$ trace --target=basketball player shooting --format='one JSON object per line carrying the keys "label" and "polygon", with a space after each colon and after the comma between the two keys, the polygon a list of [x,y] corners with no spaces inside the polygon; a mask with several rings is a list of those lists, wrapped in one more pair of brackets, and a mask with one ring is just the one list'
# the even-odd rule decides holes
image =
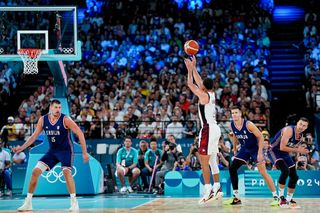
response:
{"label": "basketball player shooting", "polygon": [[[212,199],[217,199],[223,195],[220,185],[219,178],[219,169],[217,163],[218,145],[219,139],[221,135],[221,130],[217,124],[216,117],[215,94],[213,90],[213,80],[209,78],[202,80],[196,69],[196,59],[194,55],[189,59],[185,59],[184,61],[188,71],[188,86],[191,90],[199,99],[198,110],[200,119],[201,127],[199,134],[199,145],[200,161],[202,168],[205,186],[204,185],[205,190],[202,198],[199,202],[199,204],[203,204],[207,202]],[[213,175],[214,179],[214,184],[212,188],[210,181],[210,170],[209,166],[211,167],[211,171]],[[193,84],[195,80],[196,84]]]}
{"label": "basketball player shooting", "polygon": [[73,142],[69,139],[70,133],[69,129],[78,136],[81,146],[83,159],[85,163],[90,159],[86,149],[86,144],[84,136],[82,132],[75,122],[65,115],[61,113],[61,104],[59,100],[52,100],[50,104],[50,112],[39,119],[35,132],[32,135],[22,146],[18,146],[14,148],[14,152],[17,153],[21,152],[32,144],[43,130],[47,136],[49,143],[49,149],[45,155],[39,160],[32,172],[32,174],[28,189],[28,193],[23,205],[17,209],[20,211],[32,211],[32,197],[36,187],[39,177],[44,171],[52,169],[56,164],[60,162],[66,182],[69,193],[70,193],[71,203],[70,211],[78,211],[79,209],[78,203],[76,198],[75,183],[72,174],[73,156],[74,158],[73,147]]}

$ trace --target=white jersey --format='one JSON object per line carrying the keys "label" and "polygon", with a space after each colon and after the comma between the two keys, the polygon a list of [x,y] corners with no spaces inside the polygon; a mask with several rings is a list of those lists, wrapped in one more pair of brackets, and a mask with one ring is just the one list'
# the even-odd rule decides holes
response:
{"label": "white jersey", "polygon": [[215,97],[215,93],[213,92],[208,92],[209,97],[209,101],[207,104],[203,105],[199,103],[198,106],[198,111],[201,125],[201,129],[204,125],[205,124],[211,125],[213,124],[217,124],[216,117],[216,110]]}

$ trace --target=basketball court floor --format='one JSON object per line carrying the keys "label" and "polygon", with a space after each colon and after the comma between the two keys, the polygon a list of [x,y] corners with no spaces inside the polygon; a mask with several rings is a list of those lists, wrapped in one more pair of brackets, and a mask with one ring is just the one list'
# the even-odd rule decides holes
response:
{"label": "basketball court floor", "polygon": [[[276,213],[285,212],[296,213],[304,212],[308,213],[315,212],[320,212],[320,198],[297,198],[296,201],[302,207],[299,209],[285,209],[278,207],[269,207],[270,198],[242,198],[243,204],[240,206],[223,206],[221,199],[217,201],[213,201],[208,204],[201,206],[197,205],[199,198],[183,198],[173,197],[141,195],[117,196],[97,195],[99,196],[89,196],[83,197],[79,196],[78,200],[80,208],[80,212],[102,212],[106,213],[127,212],[146,212],[169,213],[175,213],[179,212],[188,213],[218,213],[225,212],[229,213],[270,212]],[[35,197],[33,200],[33,204],[34,212],[68,212],[69,204],[69,197]],[[0,198],[0,212],[16,212],[16,209],[22,204],[24,197],[20,196],[9,198]]]}

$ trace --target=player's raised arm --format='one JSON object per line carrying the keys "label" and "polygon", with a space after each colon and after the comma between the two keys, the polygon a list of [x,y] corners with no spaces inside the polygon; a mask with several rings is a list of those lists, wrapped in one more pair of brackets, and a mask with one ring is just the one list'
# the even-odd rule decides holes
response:
{"label": "player's raised arm", "polygon": [[192,71],[193,71],[193,77],[198,87],[201,88],[203,87],[203,83],[202,79],[197,70],[196,65],[196,58],[193,54],[192,58],[192,62],[194,65],[194,67]]}
{"label": "player's raised arm", "polygon": [[69,117],[65,116],[64,119],[64,124],[65,124],[67,128],[71,129],[72,132],[78,136],[80,144],[82,149],[83,157],[84,162],[87,162],[89,160],[89,156],[87,152],[86,145],[86,143],[83,132],[81,130],[77,124],[71,119]]}
{"label": "player's raised arm", "polygon": [[306,154],[309,152],[306,148],[300,146],[297,148],[292,148],[287,146],[289,140],[292,136],[293,132],[291,127],[287,127],[283,129],[280,145],[280,150],[286,152],[295,152],[299,153]]}
{"label": "player's raised arm", "polygon": [[38,136],[39,136],[43,129],[43,117],[42,115],[38,121],[36,128],[34,132],[22,146],[18,146],[14,148],[14,152],[18,153],[21,152],[34,143],[34,142]]}
{"label": "player's raised arm", "polygon": [[187,80],[188,86],[193,93],[198,96],[199,100],[201,104],[205,104],[209,102],[209,97],[207,93],[206,93],[202,90],[196,85],[195,85],[193,81],[194,81],[193,76],[193,69],[195,69],[195,61],[193,61],[190,59],[185,59],[184,61],[188,71],[188,78]]}

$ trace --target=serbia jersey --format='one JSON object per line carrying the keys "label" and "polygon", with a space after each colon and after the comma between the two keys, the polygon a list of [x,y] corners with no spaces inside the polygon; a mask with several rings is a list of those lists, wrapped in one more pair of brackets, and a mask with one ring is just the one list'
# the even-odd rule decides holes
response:
{"label": "serbia jersey", "polygon": [[[296,147],[300,142],[301,144],[302,134],[302,133],[299,134],[297,139],[295,136],[296,136],[295,126],[289,126],[287,127],[292,128],[292,135],[288,141],[287,146],[292,148]],[[282,132],[284,128],[277,133],[271,143],[272,150],[275,151],[281,151],[280,149],[280,145],[282,136]],[[287,153],[286,151],[285,153]]]}
{"label": "serbia jersey", "polygon": [[73,144],[70,139],[70,134],[69,130],[65,128],[64,123],[63,121],[65,116],[64,114],[60,114],[60,116],[58,119],[55,123],[51,123],[49,119],[49,114],[47,114],[43,116],[44,123],[43,124],[43,129],[48,138],[50,149],[50,151],[70,151],[70,153],[73,149]]}
{"label": "serbia jersey", "polygon": [[241,146],[241,149],[245,148],[246,150],[250,150],[257,149],[258,147],[258,142],[256,137],[253,133],[248,130],[246,126],[248,121],[244,119],[243,122],[242,127],[239,129],[236,127],[234,121],[231,122],[231,127],[234,134]]}

